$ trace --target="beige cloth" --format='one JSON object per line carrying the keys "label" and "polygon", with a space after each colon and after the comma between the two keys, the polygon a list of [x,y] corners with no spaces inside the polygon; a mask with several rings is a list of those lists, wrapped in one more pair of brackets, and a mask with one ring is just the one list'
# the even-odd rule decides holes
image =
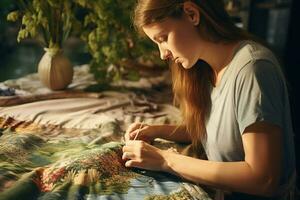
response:
{"label": "beige cloth", "polygon": [[[63,128],[90,129],[99,127],[103,124],[111,122],[116,122],[125,128],[131,123],[142,121],[149,124],[166,123],[177,123],[180,119],[180,115],[178,109],[172,106],[170,102],[166,102],[166,104],[155,104],[148,101],[143,95],[137,96],[136,94],[128,92],[124,93],[118,92],[103,92],[101,98],[69,98],[49,100],[40,101],[7,107],[0,107],[0,117],[5,119],[12,118],[18,121],[22,121],[31,122],[38,125],[57,125]],[[9,87],[15,89],[18,96],[27,95],[50,94],[53,92],[42,85],[36,73],[16,79],[10,80],[0,83],[0,87]],[[167,71],[158,76],[143,77],[138,81],[128,81],[124,80],[114,83],[115,86],[121,86],[129,88],[148,89],[161,85],[169,84],[168,71]],[[68,91],[75,91],[82,90],[96,83],[93,75],[89,73],[89,65],[83,65],[74,67],[74,75],[73,82],[68,86]],[[164,97],[165,93],[157,96]],[[157,100],[159,98],[153,97]]]}
{"label": "beige cloth", "polygon": [[[37,73],[33,73],[17,79],[11,79],[0,83],[0,87],[6,87],[15,88],[17,95],[40,94],[51,93],[52,91],[44,86],[40,81]],[[168,70],[162,71],[160,75],[146,77],[142,77],[137,81],[121,80],[117,82],[112,83],[113,86],[121,86],[129,88],[134,88],[149,89],[155,87],[162,84],[166,84],[170,85],[171,83],[170,74]],[[72,83],[68,87],[68,89],[75,90],[81,90],[86,88],[97,83],[90,71],[89,65],[83,65],[79,66],[74,66],[74,74]]]}
{"label": "beige cloth", "polygon": [[133,96],[129,93],[113,92],[103,93],[103,97],[98,99],[94,98],[76,98],[60,99],[40,101],[26,104],[8,107],[0,107],[0,117],[7,118],[12,118],[19,121],[29,121],[38,124],[46,125],[47,124],[58,125],[64,128],[69,128],[86,129],[99,128],[102,124],[106,124],[110,122],[114,122],[118,121],[120,125],[125,127],[134,122],[139,122],[143,121],[149,124],[156,124],[177,123],[180,119],[180,115],[178,109],[170,105],[166,104],[157,105],[149,102],[138,105],[136,105],[142,101],[138,101],[137,97]]}

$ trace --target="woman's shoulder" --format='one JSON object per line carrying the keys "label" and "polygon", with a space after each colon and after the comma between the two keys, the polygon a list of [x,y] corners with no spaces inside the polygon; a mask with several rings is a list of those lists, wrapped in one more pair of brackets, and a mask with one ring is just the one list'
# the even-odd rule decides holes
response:
{"label": "woman's shoulder", "polygon": [[249,40],[244,40],[246,41],[241,41],[236,52],[232,62],[233,67],[237,73],[241,71],[244,68],[250,68],[267,63],[275,68],[279,68],[280,65],[277,59],[271,50],[265,46],[257,42]]}
{"label": "woman's shoulder", "polygon": [[267,60],[272,62],[277,65],[279,63],[278,62],[275,56],[271,50],[262,44],[259,43],[251,40],[244,40],[242,41],[241,41],[235,54],[234,59],[237,62],[246,64],[257,60]]}
{"label": "woman's shoulder", "polygon": [[259,43],[252,41],[247,41],[241,42],[233,60],[230,67],[231,68],[230,73],[231,79],[234,85],[244,84],[247,82],[251,83],[251,80],[264,81],[269,81],[267,82],[276,81],[283,82],[281,81],[285,79],[280,65],[276,58],[270,49]]}

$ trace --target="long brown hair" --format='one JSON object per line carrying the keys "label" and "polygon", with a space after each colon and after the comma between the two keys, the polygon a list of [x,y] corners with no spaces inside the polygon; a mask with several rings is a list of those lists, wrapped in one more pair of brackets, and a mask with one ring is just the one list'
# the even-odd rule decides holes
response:
{"label": "long brown hair", "polygon": [[[211,108],[211,90],[215,83],[215,76],[213,71],[209,64],[202,60],[199,60],[191,69],[185,69],[181,66],[172,62],[170,63],[170,67],[172,75],[173,84],[174,100],[179,104],[183,117],[183,123],[191,137],[193,146],[198,149],[200,142],[206,135],[206,130],[205,126],[206,120],[209,115]],[[225,10],[223,0],[189,0],[198,6],[201,17],[201,20],[198,26],[200,36],[206,40],[217,43],[229,43],[246,39],[252,39],[252,36],[240,28],[236,27]],[[188,0],[139,0],[135,9],[134,22],[135,27],[142,33],[142,27],[149,24],[161,21],[169,17],[177,19],[181,18],[183,14],[183,3]]]}

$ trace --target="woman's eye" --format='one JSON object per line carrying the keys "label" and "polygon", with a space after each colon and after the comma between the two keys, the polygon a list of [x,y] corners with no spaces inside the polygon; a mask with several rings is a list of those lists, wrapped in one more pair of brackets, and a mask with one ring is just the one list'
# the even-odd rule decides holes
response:
{"label": "woman's eye", "polygon": [[167,36],[160,36],[158,39],[159,44],[160,43],[168,41],[167,40]]}

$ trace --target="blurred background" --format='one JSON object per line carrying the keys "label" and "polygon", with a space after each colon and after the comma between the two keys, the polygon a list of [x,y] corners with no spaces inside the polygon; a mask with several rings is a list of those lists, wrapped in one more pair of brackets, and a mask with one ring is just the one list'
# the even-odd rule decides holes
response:
{"label": "blurred background", "polygon": [[[295,143],[296,151],[300,153],[300,146],[297,144],[300,142],[299,129],[299,122],[297,114],[299,114],[299,94],[297,87],[299,84],[299,77],[296,78],[300,62],[299,49],[300,48],[299,39],[300,33],[298,28],[300,17],[299,15],[300,11],[299,0],[224,0],[227,9],[236,25],[258,36],[266,41],[273,49],[279,58],[282,64],[288,82],[295,135]],[[37,65],[44,52],[43,48],[35,39],[27,39],[18,44],[16,38],[21,24],[9,22],[6,19],[8,13],[16,9],[16,4],[9,0],[0,0],[0,82],[10,79],[17,78],[37,71]],[[88,51],[85,44],[79,39],[74,37],[69,37],[64,46],[64,52],[70,59],[73,65],[79,65],[89,63],[92,58]],[[300,156],[297,152],[297,166],[300,166]]]}
{"label": "blurred background", "polygon": [[[18,32],[20,28],[20,23],[15,23],[7,21],[7,17],[8,13],[18,8],[16,1],[6,0],[1,0],[0,3],[0,59],[1,57],[0,66],[0,82],[9,79],[19,78],[20,77],[30,73],[36,72],[38,63],[44,53],[43,47],[37,40],[33,39],[26,39],[18,43],[17,38]],[[89,63],[91,57],[84,45],[83,41],[79,40],[78,38],[70,37],[65,45],[64,52],[70,59],[73,65],[77,65]]]}

